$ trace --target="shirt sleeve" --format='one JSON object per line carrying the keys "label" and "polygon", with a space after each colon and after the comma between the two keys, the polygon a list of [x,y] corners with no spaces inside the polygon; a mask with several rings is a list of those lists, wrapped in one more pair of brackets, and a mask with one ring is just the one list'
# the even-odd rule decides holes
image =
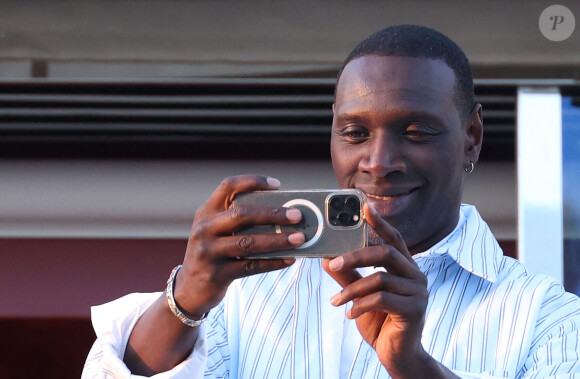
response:
{"label": "shirt sleeve", "polygon": [[[123,362],[123,358],[128,340],[134,326],[139,318],[162,293],[158,292],[155,293],[138,293],[130,294],[108,303],[98,306],[92,307],[91,312],[92,323],[97,337],[88,355],[82,374],[82,379],[106,379],[113,378],[117,379],[144,378],[143,376],[133,375]],[[169,378],[178,379],[203,379],[207,358],[207,350],[204,326],[202,323],[198,338],[189,357],[171,370],[152,376],[152,378],[161,379]]]}
{"label": "shirt sleeve", "polygon": [[[540,378],[546,379],[573,378],[580,378],[580,299],[575,295],[565,291],[562,285],[551,279],[545,279],[551,283],[544,295],[541,307],[535,323],[535,328],[532,341],[528,352],[519,371],[514,377],[523,379]],[[502,372],[498,370],[476,374],[457,371],[452,371],[461,378],[513,378],[514,374],[507,371]]]}
{"label": "shirt sleeve", "polygon": [[580,298],[565,291],[561,284],[554,282],[546,293],[538,319],[529,355],[524,364],[521,374],[521,378],[541,378],[580,377]]}
{"label": "shirt sleeve", "polygon": [[[576,296],[565,291],[562,285],[550,279],[551,283],[544,295],[539,314],[535,322],[535,328],[530,348],[521,368],[515,377],[523,379],[540,378],[580,378],[580,299]],[[461,378],[512,378],[514,373],[493,371],[476,374],[456,371],[452,371]]]}

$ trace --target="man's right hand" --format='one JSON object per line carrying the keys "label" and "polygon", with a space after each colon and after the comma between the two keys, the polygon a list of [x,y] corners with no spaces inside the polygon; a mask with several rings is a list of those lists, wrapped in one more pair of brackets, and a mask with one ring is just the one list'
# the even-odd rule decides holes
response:
{"label": "man's right hand", "polygon": [[[248,259],[249,254],[297,247],[304,243],[306,237],[301,233],[289,233],[254,235],[232,235],[236,232],[253,225],[286,225],[300,223],[301,213],[296,209],[266,207],[255,205],[231,207],[234,197],[240,193],[261,190],[274,190],[279,188],[280,181],[264,176],[246,175],[226,178],[196,213],[182,267],[175,280],[174,297],[179,307],[189,318],[199,319],[222,300],[229,285],[234,279],[275,270],[290,266],[295,259]],[[181,362],[190,354],[197,338],[197,328],[184,325],[170,310],[165,296],[161,296],[141,317],[132,331],[123,360],[132,373],[149,376],[172,368]]]}
{"label": "man's right hand", "polygon": [[274,208],[255,205],[247,205],[236,207],[231,206],[235,196],[240,193],[261,190],[274,190],[279,188],[280,184],[278,180],[268,177],[247,175],[226,178],[196,213],[189,240],[182,268],[178,274],[174,289],[175,298],[180,307],[195,318],[199,318],[219,303],[224,296],[228,286],[234,279],[284,268],[292,264],[295,259],[246,259],[248,255],[268,251],[295,248],[304,243],[305,238],[303,232],[255,235],[231,235],[252,225],[285,225],[299,223],[302,217],[299,209],[289,208]]}

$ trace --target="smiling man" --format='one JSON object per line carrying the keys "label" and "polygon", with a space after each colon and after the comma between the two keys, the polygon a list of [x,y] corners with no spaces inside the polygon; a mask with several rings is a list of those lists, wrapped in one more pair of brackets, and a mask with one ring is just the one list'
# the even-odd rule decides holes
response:
{"label": "smiling man", "polygon": [[331,143],[333,166],[340,188],[358,188],[366,193],[365,218],[371,228],[371,245],[332,259],[245,259],[250,254],[300,246],[305,240],[303,233],[239,236],[232,233],[250,225],[295,224],[302,218],[298,209],[270,208],[251,205],[235,208],[229,207],[235,194],[256,190],[276,190],[280,184],[275,178],[251,175],[226,178],[196,214],[183,263],[171,273],[165,293],[131,295],[93,309],[93,321],[98,338],[89,355],[83,376],[89,378],[128,377],[132,374],[150,375],[164,371],[163,378],[453,378],[571,377],[580,374],[580,300],[549,277],[529,274],[519,262],[503,256],[498,243],[473,206],[461,204],[464,179],[477,163],[482,141],[482,106],[473,102],[473,86],[469,63],[457,45],[438,32],[424,27],[404,25],[386,28],[359,44],[346,60],[337,81]]}
{"label": "smiling man", "polygon": [[457,85],[454,72],[444,60],[399,56],[362,55],[350,61],[343,70],[337,86],[331,145],[332,158],[335,174],[341,187],[346,188],[354,187],[365,191],[369,201],[389,223],[400,231],[410,251],[414,253],[426,250],[452,231],[457,223],[463,187],[464,169],[477,162],[482,138],[481,105],[473,106],[473,94],[468,102],[469,107],[458,107],[454,98]]}

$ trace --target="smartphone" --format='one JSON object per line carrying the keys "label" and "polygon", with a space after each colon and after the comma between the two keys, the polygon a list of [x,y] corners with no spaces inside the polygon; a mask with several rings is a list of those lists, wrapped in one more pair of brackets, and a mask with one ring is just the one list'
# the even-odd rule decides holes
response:
{"label": "smartphone", "polygon": [[354,189],[343,190],[320,190],[258,191],[245,193],[237,195],[233,202],[233,207],[248,204],[275,207],[291,207],[299,209],[302,213],[302,220],[299,224],[291,225],[257,225],[243,230],[234,234],[257,234],[291,232],[299,231],[304,233],[306,238],[305,242],[302,246],[292,249],[267,252],[250,256],[250,258],[316,257],[333,257],[367,246],[367,225],[364,219],[363,204],[366,200],[364,192]]}

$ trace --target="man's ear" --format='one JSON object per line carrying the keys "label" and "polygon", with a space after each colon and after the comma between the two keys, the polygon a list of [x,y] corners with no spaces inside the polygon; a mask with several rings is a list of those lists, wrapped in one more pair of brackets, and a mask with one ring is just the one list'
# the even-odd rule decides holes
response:
{"label": "man's ear", "polygon": [[470,162],[477,163],[478,161],[482,145],[483,135],[483,125],[482,108],[481,104],[477,103],[476,102],[470,115],[465,124],[465,150],[464,150],[466,162],[464,162],[465,166],[469,166]]}

